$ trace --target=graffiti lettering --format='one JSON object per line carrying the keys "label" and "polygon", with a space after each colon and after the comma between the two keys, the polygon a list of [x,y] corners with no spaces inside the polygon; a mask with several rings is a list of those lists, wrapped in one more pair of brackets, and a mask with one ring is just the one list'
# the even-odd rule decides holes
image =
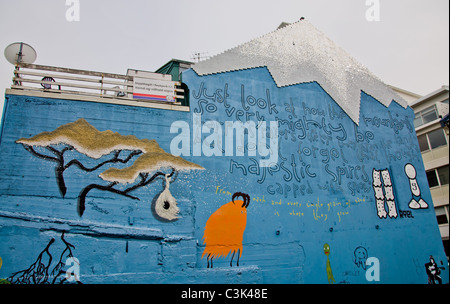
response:
{"label": "graffiti lettering", "polygon": [[292,185],[285,183],[287,184],[276,183],[272,185],[267,186],[267,192],[272,195],[278,194],[282,194],[286,199],[291,192],[295,199],[299,193],[303,196],[314,193],[309,182],[307,180],[306,184],[300,184],[300,185],[296,183],[290,184]]}
{"label": "graffiti lettering", "polygon": [[339,109],[339,110],[335,107],[329,104],[328,107],[328,113],[331,120],[334,120],[336,118],[338,119],[342,119],[347,116],[345,112]]}
{"label": "graffiti lettering", "polygon": [[358,194],[363,193],[369,193],[371,189],[370,184],[371,183],[359,182],[351,181],[347,183],[347,188],[351,191],[351,195],[354,196],[358,193]]}
{"label": "graffiti lettering", "polygon": [[367,141],[365,142],[370,143],[370,141],[374,139],[374,135],[371,131],[367,131],[363,133],[359,132],[357,129],[356,125],[354,125],[354,129],[356,142],[362,142]]}
{"label": "graffiti lettering", "polygon": [[253,112],[249,112],[253,106],[263,110],[268,110],[269,115],[278,114],[277,106],[271,101],[269,88],[265,90],[265,98],[257,98],[251,95],[245,95],[245,86],[241,84],[241,101],[242,109],[238,109],[235,107],[228,104],[228,83],[225,84],[223,89],[216,89],[210,96],[204,82],[202,81],[198,90],[193,90],[193,96],[197,101],[197,107],[192,111],[196,114],[213,113],[218,111],[217,104],[223,104],[226,113],[228,117],[232,117],[234,115],[235,120],[244,123],[243,119],[245,116],[245,121],[249,121],[249,118],[255,116],[258,121],[264,121],[265,117],[258,111]]}
{"label": "graffiti lettering", "polygon": [[247,171],[244,165],[240,164],[235,161],[231,159],[230,161],[230,165],[229,172],[232,173],[234,172],[234,167],[241,169],[242,174],[245,176],[247,175]]}
{"label": "graffiti lettering", "polygon": [[300,217],[304,216],[304,213],[303,212],[295,211],[294,209],[288,214],[292,216],[296,216]]}
{"label": "graffiti lettering", "polygon": [[[330,104],[324,107],[317,106],[292,97],[285,101],[282,110],[272,103],[269,89],[264,89],[264,94],[255,94],[247,90],[245,85],[241,84],[234,106],[229,104],[229,91],[228,82],[220,89],[210,89],[202,82],[197,90],[192,91],[197,103],[194,113],[214,113],[220,104],[224,106],[228,117],[232,117],[236,120],[230,125],[223,124],[214,129],[213,124],[199,127],[199,140],[193,141],[201,148],[193,149],[197,154],[235,156],[249,155],[247,163],[239,161],[235,158],[230,159],[229,172],[245,175],[254,175],[258,184],[264,184],[268,177],[279,178],[265,187],[268,194],[297,198],[314,192],[314,186],[333,195],[341,194],[347,191],[353,196],[369,194],[372,189],[365,165],[369,161],[379,162],[385,159],[396,161],[411,157],[414,152],[395,149],[403,144],[412,140],[408,138],[399,138],[395,144],[390,140],[375,142],[375,132],[353,125],[353,132],[346,129],[341,121],[347,117],[344,111]],[[281,155],[286,146],[278,142],[277,151],[273,151],[270,146],[259,145],[259,139],[276,137],[273,131],[269,132],[264,128],[259,132],[266,115],[275,115],[279,138],[291,142],[299,141],[297,155],[291,153],[291,158]],[[387,117],[362,115],[363,126],[378,128],[382,127],[391,128],[396,134],[404,128],[410,128],[408,118],[402,119],[388,111]],[[263,166],[255,156],[261,147],[277,154],[279,161]],[[310,184],[311,179],[321,175],[329,179],[319,184]],[[203,129],[211,132],[202,142],[201,133]],[[219,139],[221,129],[225,129],[225,139]],[[237,137],[226,137],[235,131]],[[344,214],[336,213],[339,221]],[[348,150],[354,151],[354,156],[349,156]],[[317,161],[325,166],[316,166]],[[252,118],[257,120],[252,122]]]}
{"label": "graffiti lettering", "polygon": [[262,198],[261,198],[257,196],[258,197],[253,197],[253,198],[252,200],[256,202],[266,202],[265,197],[264,199],[264,195],[262,195]]}
{"label": "graffiti lettering", "polygon": [[253,163],[247,166],[243,165],[232,159],[230,161],[229,173],[233,173],[235,168],[240,168],[243,175],[247,176],[247,172],[248,173],[259,176],[258,183],[261,184],[266,180],[267,173],[272,176],[277,172],[281,171],[284,172],[283,177],[283,181],[289,182],[295,179],[298,183],[302,182],[305,177],[315,178],[317,175],[313,170],[310,164],[306,164],[305,162],[301,162],[301,166],[298,167],[293,154],[291,154],[291,162],[284,161],[267,167],[263,167],[257,160],[253,158],[248,159]]}
{"label": "graffiti lettering", "polygon": [[348,165],[344,163],[343,162],[342,167],[337,165],[334,171],[330,170],[328,164],[325,165],[325,171],[332,177],[332,181],[337,182],[340,186],[342,183],[342,177],[344,177],[350,179],[357,179],[361,178],[364,182],[366,182],[370,179],[365,171],[365,167],[364,165],[360,166],[359,165],[355,166]]}
{"label": "graffiti lettering", "polygon": [[246,103],[251,106],[255,106],[256,104],[260,109],[264,109],[268,108],[269,114],[273,113],[278,114],[278,110],[276,109],[276,105],[271,102],[269,89],[266,89],[266,99],[260,98],[256,99],[254,96],[250,95],[246,96],[244,93],[245,89],[244,85],[241,85],[241,103],[244,110],[248,111],[251,108],[248,106],[246,106]]}
{"label": "graffiti lettering", "polygon": [[[267,187],[267,191],[275,197],[267,201],[264,196],[257,196],[252,200],[261,204],[259,205],[271,206],[273,209],[273,214],[278,217],[281,215],[286,215],[298,217],[310,217],[316,221],[328,221],[328,219],[334,220],[339,223],[343,221],[345,217],[351,214],[352,206],[367,202],[365,197],[357,197],[353,199],[341,200],[335,200],[326,202],[322,202],[318,196],[316,201],[307,200],[303,201],[297,201],[289,200],[285,201],[288,195],[294,193],[294,196],[299,194],[299,192],[308,196],[306,197],[311,197],[312,193],[312,189],[309,184],[305,187],[296,183],[290,184],[276,183]],[[219,186],[217,186],[215,190],[216,194],[223,194],[230,193]]]}
{"label": "graffiti lettering", "polygon": [[[195,99],[199,99],[204,98],[208,100],[205,102],[211,101],[219,103],[223,103],[226,108],[230,107],[229,106],[226,101],[229,96],[228,91],[228,83],[225,83],[223,91],[222,89],[216,89],[214,93],[212,95],[208,95],[207,93],[207,89],[203,81],[200,85],[200,87],[197,91],[193,90],[193,96]],[[197,109],[193,109],[195,113],[200,113]]]}
{"label": "graffiti lettering", "polygon": [[328,215],[326,214],[315,212],[317,211],[313,209],[313,216],[316,221],[320,220],[327,221],[328,217]]}
{"label": "graffiti lettering", "polygon": [[219,194],[224,194],[229,196],[230,194],[231,196],[231,192],[228,191],[223,189],[219,186],[216,187],[216,192],[214,193]]}
{"label": "graffiti lettering", "polygon": [[[405,127],[407,128],[410,133],[412,133],[413,129],[413,127],[410,122],[409,118],[405,116],[405,118],[400,120],[396,118],[392,117],[392,115],[390,111],[388,111],[389,118],[380,118],[376,116],[370,117],[368,117],[364,115],[362,115],[363,120],[366,126],[370,126],[378,128],[382,126],[390,128],[394,131],[395,134],[397,134]],[[397,118],[400,115],[396,114]]]}
{"label": "graffiti lettering", "polygon": [[199,99],[198,101],[198,105],[199,111],[198,109],[194,109],[194,113],[197,113],[202,114],[203,112],[203,104],[205,104],[205,110],[210,113],[216,112],[217,110],[217,106],[214,104],[210,103],[209,104],[207,100],[203,99]]}
{"label": "graffiti lettering", "polygon": [[399,210],[399,214],[400,218],[414,218],[414,216],[413,216],[411,211],[407,211]]}
{"label": "graffiti lettering", "polygon": [[[379,162],[379,151],[380,149],[378,144],[370,144],[366,142],[361,142],[357,143],[356,141],[351,140],[344,142],[338,142],[338,147],[339,145],[341,157],[345,157],[342,151],[349,150],[355,151],[356,155],[356,159],[361,163],[365,163],[367,161],[375,161]],[[349,161],[344,160],[345,162]]]}
{"label": "graffiti lettering", "polygon": [[329,194],[333,195],[344,192],[343,188],[339,185],[333,182],[330,182],[328,181],[324,184],[317,184],[317,185],[320,190],[326,190],[330,193]]}
{"label": "graffiti lettering", "polygon": [[339,220],[340,223],[341,221],[341,216],[348,215],[349,213],[349,211],[341,211],[337,212],[337,213]]}
{"label": "graffiti lettering", "polygon": [[[345,129],[341,123],[334,127],[331,123],[326,124],[324,116],[319,122],[313,119],[307,119],[306,116],[302,116],[299,120],[294,121],[287,119],[283,119],[279,117],[274,117],[278,122],[279,126],[286,126],[288,130],[282,130],[285,131],[279,134],[284,135],[286,140],[289,132],[291,135],[291,141],[301,140],[308,139],[311,141],[317,141],[319,137],[315,129],[322,129],[326,135],[331,135],[335,133],[335,138],[341,141],[345,141],[347,138],[347,133]],[[310,137],[307,138],[307,133],[311,128]],[[299,131],[299,134],[295,133]]]}
{"label": "graffiti lettering", "polygon": [[288,113],[290,113],[289,118],[290,119],[297,118],[297,116],[295,112],[295,107],[292,98],[290,98],[290,103],[285,103],[285,111]]}
{"label": "graffiti lettering", "polygon": [[324,116],[325,116],[325,111],[317,108],[313,108],[313,107],[308,108],[304,102],[302,102],[302,106],[305,114],[315,115]]}

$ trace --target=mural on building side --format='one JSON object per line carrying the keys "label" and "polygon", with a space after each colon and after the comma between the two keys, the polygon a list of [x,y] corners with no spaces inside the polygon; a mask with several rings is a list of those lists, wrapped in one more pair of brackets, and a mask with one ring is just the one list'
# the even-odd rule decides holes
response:
{"label": "mural on building side", "polygon": [[179,208],[178,208],[176,199],[172,195],[169,190],[169,187],[171,179],[171,174],[165,174],[165,186],[163,191],[153,199],[152,204],[152,211],[157,219],[159,219],[162,221],[172,221],[178,219]]}
{"label": "mural on building side", "polygon": [[354,251],[354,262],[357,267],[361,267],[364,270],[366,270],[366,261],[368,257],[368,253],[366,248],[362,246],[358,246]]}
{"label": "mural on building side", "polygon": [[[442,262],[445,258],[428,187],[413,122],[415,112],[387,86],[371,75],[331,41],[302,21],[201,62],[181,73],[183,83],[189,90],[189,107],[151,105],[143,102],[134,105],[63,99],[59,95],[7,94],[0,144],[0,254],[3,259],[0,278],[11,278],[13,283],[21,281],[52,282],[50,275],[62,252],[65,257],[72,252],[81,260],[81,279],[83,283],[286,283],[290,284],[307,283],[337,284],[348,283],[403,283],[448,282],[448,266]],[[66,231],[64,238],[77,246],[76,251],[57,237],[61,231]],[[27,249],[34,244],[39,247],[31,252]],[[139,201],[147,203],[140,209]]]}
{"label": "mural on building side", "polygon": [[[388,215],[391,218],[397,218],[398,215],[395,200],[392,181],[391,182],[391,177],[388,169],[380,170],[373,169],[372,176],[373,174],[373,186],[376,202],[377,214],[379,218],[387,218]],[[388,214],[386,211],[385,205],[387,204],[388,210]]]}
{"label": "mural on building side", "polygon": [[[243,248],[242,244],[243,236],[247,222],[247,208],[250,202],[250,195],[243,193],[237,192],[232,195],[232,201],[222,206],[211,215],[207,221],[204,229],[203,242],[206,246],[202,254],[202,260],[206,253],[207,256],[207,268],[213,268],[213,259],[220,257],[227,257],[231,251],[232,255],[230,262],[230,267],[232,267],[233,260],[237,252],[237,257],[236,266],[239,266],[239,260],[242,254]],[[242,196],[242,200],[237,200],[235,199]]]}
{"label": "mural on building side", "polygon": [[[67,282],[69,277],[65,268],[66,264],[68,260],[78,261],[73,255],[72,249],[74,251],[75,246],[66,241],[64,238],[65,231],[61,235],[61,240],[65,246],[64,250],[59,255],[59,259],[56,265],[50,270],[54,258],[50,251],[50,247],[55,243],[55,239],[51,238],[47,245],[39,254],[35,262],[30,265],[27,269],[15,272],[7,280],[13,284],[61,284]],[[68,281],[76,281],[76,283],[81,284],[80,278],[74,273],[75,278]]]}
{"label": "mural on building side", "polygon": [[408,205],[410,209],[427,209],[428,205],[425,201],[421,196],[421,192],[418,183],[416,179],[416,171],[415,167],[411,164],[407,163],[404,168],[406,176],[408,177],[409,181],[412,198]]}
{"label": "mural on building side", "polygon": [[329,260],[330,251],[330,247],[328,243],[326,243],[323,245],[323,249],[325,254],[327,258],[326,265],[326,272],[329,285],[330,284],[334,284],[335,282],[335,281],[331,267],[330,258]]}
{"label": "mural on building side", "polygon": [[[139,198],[130,194],[130,192],[154,182],[158,176],[165,177],[166,186],[156,202],[160,202],[155,209],[159,217],[169,221],[176,220],[178,211],[176,201],[170,194],[169,187],[170,179],[177,171],[203,170],[203,167],[167,153],[161,148],[155,140],[139,139],[131,134],[125,136],[111,130],[99,131],[84,119],[80,117],[77,121],[60,126],[53,131],[40,133],[30,138],[21,138],[15,142],[20,144],[34,156],[57,163],[55,169],[57,183],[62,196],[64,197],[67,190],[64,178],[64,173],[70,166],[75,166],[88,173],[95,171],[107,164],[121,163],[127,164],[134,159],[134,161],[130,166],[122,168],[111,167],[97,176],[109,184],[90,184],[83,188],[79,194],[77,210],[80,217],[84,214],[86,196],[93,189],[115,193],[132,199],[139,200]],[[76,151],[98,161],[103,157],[108,158],[89,168],[76,158],[66,161],[63,155],[69,151]],[[118,189],[117,184],[127,185],[126,189]]]}
{"label": "mural on building side", "polygon": [[436,263],[433,256],[430,256],[429,261],[429,262],[425,264],[426,272],[428,276],[428,284],[442,284],[442,279],[440,275],[441,273],[441,269],[446,269],[443,267],[439,267]]}

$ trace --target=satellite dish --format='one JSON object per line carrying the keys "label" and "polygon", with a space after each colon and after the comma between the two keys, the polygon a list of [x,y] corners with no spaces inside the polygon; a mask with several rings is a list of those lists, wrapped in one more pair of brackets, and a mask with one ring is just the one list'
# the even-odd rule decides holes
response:
{"label": "satellite dish", "polygon": [[15,65],[21,63],[26,63],[30,64],[34,62],[36,60],[37,54],[33,47],[23,42],[17,42],[9,45],[5,48],[4,54],[8,62]]}

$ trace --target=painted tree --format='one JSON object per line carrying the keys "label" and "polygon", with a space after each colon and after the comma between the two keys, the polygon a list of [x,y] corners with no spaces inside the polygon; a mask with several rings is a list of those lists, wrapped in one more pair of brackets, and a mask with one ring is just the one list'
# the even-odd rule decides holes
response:
{"label": "painted tree", "polygon": [[[66,273],[65,269],[67,258],[74,258],[72,251],[76,247],[64,239],[65,232],[62,232],[61,239],[65,246],[64,250],[60,253],[60,258],[50,273],[50,266],[52,265],[53,257],[49,249],[55,241],[53,237],[41,252],[34,263],[29,266],[29,268],[13,273],[7,280],[13,284],[61,284],[67,281]],[[76,283],[81,284],[81,283],[78,279]]]}
{"label": "painted tree", "polygon": [[[122,135],[111,130],[99,131],[84,119],[81,118],[74,122],[63,125],[50,132],[43,132],[30,138],[22,138],[16,141],[33,155],[42,159],[56,163],[55,170],[57,184],[62,196],[66,195],[67,189],[64,178],[65,171],[73,165],[86,172],[93,172],[108,164],[122,163],[126,164],[135,159],[131,166],[123,168],[109,168],[97,176],[109,184],[91,184],[82,189],[78,197],[78,203],[77,210],[80,217],[84,214],[86,197],[91,190],[95,189],[114,193],[138,200],[139,198],[130,194],[134,190],[146,186],[160,176],[164,176],[166,181],[166,190],[173,175],[178,171],[199,170],[205,169],[200,166],[173,155],[164,151],[155,140],[140,139],[132,135]],[[67,161],[64,154],[69,151],[76,151],[97,161],[106,155],[108,158],[91,167],[84,165],[80,160],[75,158]],[[126,189],[119,189],[118,184],[126,184]]]}

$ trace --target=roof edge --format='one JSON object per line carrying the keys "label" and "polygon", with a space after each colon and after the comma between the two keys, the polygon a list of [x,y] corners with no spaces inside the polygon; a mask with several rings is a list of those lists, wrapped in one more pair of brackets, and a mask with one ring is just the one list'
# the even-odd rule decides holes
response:
{"label": "roof edge", "polygon": [[446,91],[449,91],[449,86],[447,85],[443,85],[442,87],[426,95],[411,103],[409,106],[413,107],[433,97]]}

